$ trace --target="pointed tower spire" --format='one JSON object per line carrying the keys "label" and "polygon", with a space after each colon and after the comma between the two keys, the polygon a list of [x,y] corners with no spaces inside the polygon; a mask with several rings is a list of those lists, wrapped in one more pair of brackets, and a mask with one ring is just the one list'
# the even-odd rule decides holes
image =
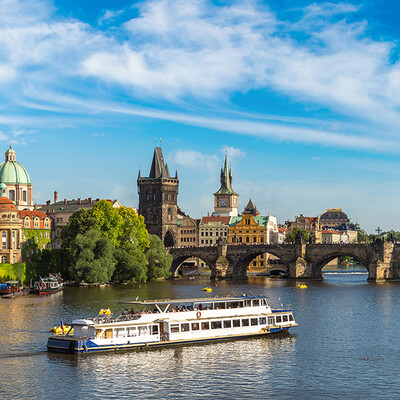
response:
{"label": "pointed tower spire", "polygon": [[228,156],[226,151],[224,165],[221,169],[221,174],[220,181],[221,185],[220,189],[215,193],[217,194],[236,194],[231,185],[232,183],[232,173],[230,169],[229,170]]}

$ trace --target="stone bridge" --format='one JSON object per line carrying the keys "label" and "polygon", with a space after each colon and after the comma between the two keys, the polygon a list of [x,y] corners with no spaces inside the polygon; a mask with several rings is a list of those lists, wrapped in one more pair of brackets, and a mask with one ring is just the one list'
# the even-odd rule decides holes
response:
{"label": "stone bridge", "polygon": [[200,247],[170,248],[169,252],[174,257],[170,272],[176,277],[180,264],[189,258],[200,258],[211,268],[211,278],[234,278],[241,279],[246,278],[247,267],[252,260],[261,254],[268,253],[278,257],[286,267],[289,278],[298,279],[311,279],[318,280],[322,279],[322,268],[330,261],[340,256],[351,256],[368,270],[368,279],[377,281],[394,280],[400,279],[400,244],[379,241],[371,244],[249,244],[232,245],[220,244],[218,246]]}

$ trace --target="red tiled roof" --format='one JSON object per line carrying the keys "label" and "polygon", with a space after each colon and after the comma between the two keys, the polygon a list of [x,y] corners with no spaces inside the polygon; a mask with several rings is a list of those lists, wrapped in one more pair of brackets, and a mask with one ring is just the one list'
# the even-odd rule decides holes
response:
{"label": "red tiled roof", "polygon": [[322,230],[322,233],[325,234],[337,234],[341,235],[341,232],[332,230]]}
{"label": "red tiled roof", "polygon": [[287,232],[287,229],[285,228],[278,227],[278,230],[281,232]]}
{"label": "red tiled roof", "polygon": [[201,222],[202,223],[216,222],[220,222],[225,225],[228,225],[230,220],[230,217],[216,217],[210,216],[208,217],[202,217]]}
{"label": "red tiled roof", "polygon": [[43,219],[47,217],[47,215],[45,212],[41,211],[33,211],[25,210],[21,210],[18,212],[21,218],[23,218],[27,216],[31,218],[37,217],[41,219]]}

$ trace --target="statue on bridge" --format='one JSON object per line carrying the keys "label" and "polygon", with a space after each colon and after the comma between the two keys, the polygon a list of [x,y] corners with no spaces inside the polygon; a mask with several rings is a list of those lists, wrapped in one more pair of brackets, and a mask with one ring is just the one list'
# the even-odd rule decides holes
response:
{"label": "statue on bridge", "polygon": [[233,238],[232,237],[232,242],[233,244],[237,244],[239,243],[239,239],[236,232],[235,231]]}
{"label": "statue on bridge", "polygon": [[297,231],[295,239],[295,243],[298,244],[303,244],[305,243],[304,238],[300,230],[298,231]]}

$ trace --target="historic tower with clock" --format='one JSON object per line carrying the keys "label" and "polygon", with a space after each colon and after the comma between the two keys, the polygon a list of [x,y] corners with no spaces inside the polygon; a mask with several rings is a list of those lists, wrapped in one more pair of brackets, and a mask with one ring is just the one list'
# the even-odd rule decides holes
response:
{"label": "historic tower with clock", "polygon": [[214,194],[214,209],[213,216],[238,216],[238,194],[233,190],[232,185],[232,172],[228,165],[228,159],[226,154],[224,166],[221,170],[221,174],[220,178],[221,186],[219,190]]}

